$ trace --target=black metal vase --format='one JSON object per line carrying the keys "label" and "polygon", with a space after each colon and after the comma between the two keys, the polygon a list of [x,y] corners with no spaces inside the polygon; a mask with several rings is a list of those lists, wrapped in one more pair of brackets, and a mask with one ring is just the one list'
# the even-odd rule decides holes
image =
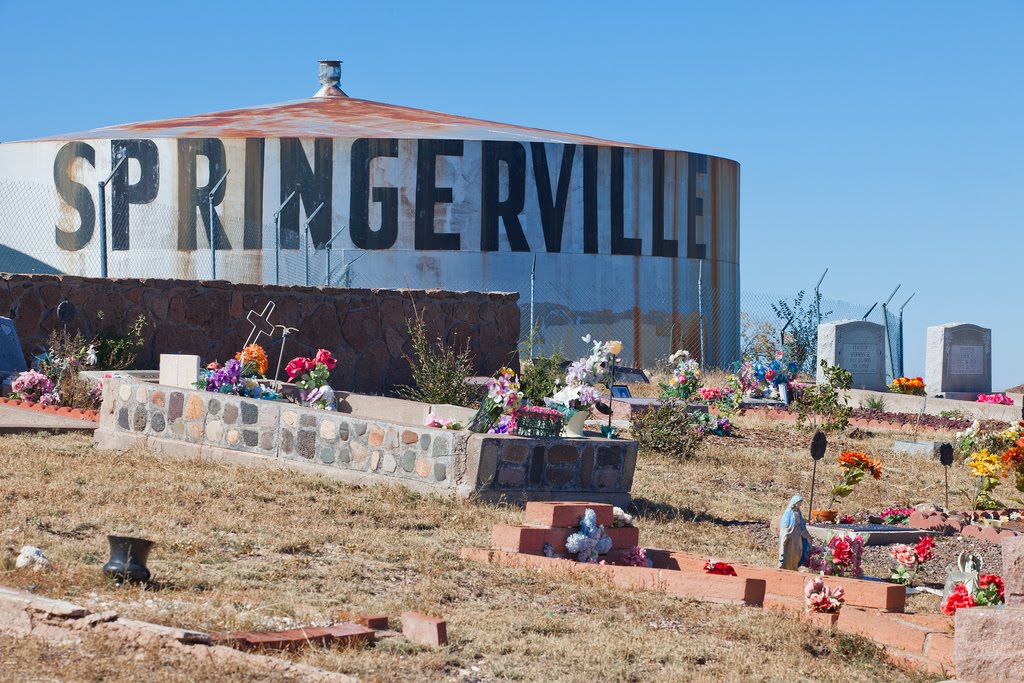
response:
{"label": "black metal vase", "polygon": [[110,548],[110,559],[103,567],[103,573],[115,579],[121,581],[144,583],[150,579],[151,574],[146,565],[147,559],[154,542],[146,539],[107,535]]}

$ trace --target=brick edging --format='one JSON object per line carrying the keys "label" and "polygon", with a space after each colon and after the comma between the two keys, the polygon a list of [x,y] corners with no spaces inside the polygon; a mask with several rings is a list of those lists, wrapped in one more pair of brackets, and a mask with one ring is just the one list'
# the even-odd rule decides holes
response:
{"label": "brick edging", "polygon": [[49,413],[69,418],[90,421],[95,423],[99,423],[99,412],[96,410],[87,410],[72,408],[65,406],[61,406],[45,405],[38,403],[6,397],[0,397],[0,404],[23,409]]}

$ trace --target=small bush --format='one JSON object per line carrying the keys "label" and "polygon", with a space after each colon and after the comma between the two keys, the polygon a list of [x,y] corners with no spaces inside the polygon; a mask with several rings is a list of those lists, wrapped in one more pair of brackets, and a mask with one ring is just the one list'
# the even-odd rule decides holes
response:
{"label": "small bush", "polygon": [[556,381],[564,377],[565,372],[562,368],[565,358],[559,350],[549,357],[533,359],[531,363],[522,363],[519,377],[520,381],[520,388],[525,402],[534,405],[544,405],[544,399],[553,396],[556,390]]}
{"label": "small bush", "polygon": [[[124,333],[119,334],[110,330],[99,333],[94,341],[97,357],[96,370],[122,370],[132,368],[136,359],[137,349],[142,348],[144,344],[143,330],[149,324],[145,314],[140,314]],[[104,317],[103,311],[98,311],[96,315],[98,322],[102,322]]]}
{"label": "small bush", "polygon": [[632,421],[632,432],[640,449],[653,451],[681,460],[690,458],[695,454],[703,437],[696,430],[696,419],[690,411],[685,401],[668,399],[641,414]]}
{"label": "small bush", "polygon": [[939,416],[943,418],[954,420],[964,419],[968,417],[962,410],[958,409],[952,409],[940,411]]}
{"label": "small bush", "polygon": [[887,409],[887,404],[885,398],[881,396],[870,397],[862,399],[860,407],[864,409],[885,412]]}
{"label": "small bush", "polygon": [[407,327],[413,347],[412,357],[403,354],[403,358],[409,363],[413,377],[413,384],[399,387],[397,392],[400,397],[420,402],[435,404],[447,404],[469,407],[474,401],[474,391],[467,383],[467,378],[473,374],[475,364],[469,349],[469,339],[461,347],[446,344],[438,337],[433,344],[428,343],[422,313],[414,308],[414,317],[407,319]]}
{"label": "small bush", "polygon": [[846,403],[848,395],[846,391],[852,386],[852,374],[837,365],[831,367],[823,358],[820,363],[824,377],[824,381],[806,388],[797,394],[793,403],[797,407],[799,428],[809,431],[820,430],[827,433],[845,429],[848,425],[852,410]]}

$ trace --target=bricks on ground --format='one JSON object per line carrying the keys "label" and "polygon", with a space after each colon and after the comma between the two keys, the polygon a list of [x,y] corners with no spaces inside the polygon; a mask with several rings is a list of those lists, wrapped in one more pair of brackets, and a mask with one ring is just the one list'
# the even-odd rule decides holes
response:
{"label": "bricks on ground", "polygon": [[[582,502],[529,502],[526,506],[523,525],[496,525],[492,531],[492,548],[464,548],[461,557],[471,560],[540,571],[551,574],[600,576],[616,587],[653,591],[704,601],[778,609],[800,614],[816,625],[865,636],[885,648],[892,659],[916,668],[935,673],[951,671],[953,658],[952,620],[944,615],[905,614],[906,591],[902,585],[848,578],[824,577],[826,585],[843,587],[847,602],[837,617],[807,618],[803,594],[808,574],[743,563],[731,563],[737,573],[736,577],[706,574],[703,568],[708,558],[702,555],[662,549],[647,549],[647,555],[654,567],[635,567],[616,564],[631,547],[639,544],[639,530],[634,527],[613,528],[612,505]],[[611,551],[605,556],[606,565],[583,563],[543,555],[543,545],[550,542],[556,554],[565,554],[565,539],[577,530],[586,508],[594,509],[598,523],[604,525],[613,542]],[[1019,562],[1024,572],[1024,551]],[[1024,604],[1024,587],[1020,597]]]}

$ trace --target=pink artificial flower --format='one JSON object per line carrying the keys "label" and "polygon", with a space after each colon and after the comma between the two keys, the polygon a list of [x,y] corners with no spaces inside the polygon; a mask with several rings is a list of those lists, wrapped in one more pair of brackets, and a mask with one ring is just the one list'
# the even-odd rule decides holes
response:
{"label": "pink artificial flower", "polygon": [[892,548],[891,553],[892,555],[899,563],[908,568],[912,568],[918,561],[918,557],[915,550],[904,544],[897,544]]}

